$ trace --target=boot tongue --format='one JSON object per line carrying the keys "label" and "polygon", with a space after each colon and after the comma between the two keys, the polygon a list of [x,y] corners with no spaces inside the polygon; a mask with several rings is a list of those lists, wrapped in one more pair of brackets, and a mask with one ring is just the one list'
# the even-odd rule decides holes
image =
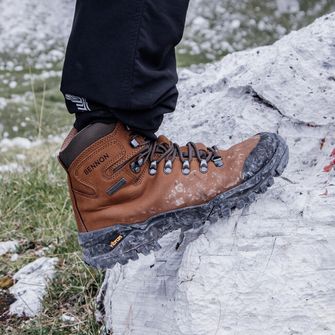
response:
{"label": "boot tongue", "polygon": [[197,147],[199,151],[203,151],[207,152],[207,146],[202,143],[196,143],[196,147]]}
{"label": "boot tongue", "polygon": [[157,140],[158,143],[163,143],[161,144],[165,143],[170,144],[171,142],[168,138],[163,135],[160,135]]}

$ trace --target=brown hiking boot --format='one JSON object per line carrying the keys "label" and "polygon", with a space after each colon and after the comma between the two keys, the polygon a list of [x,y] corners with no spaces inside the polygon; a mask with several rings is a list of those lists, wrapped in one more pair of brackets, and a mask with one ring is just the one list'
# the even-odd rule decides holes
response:
{"label": "brown hiking boot", "polygon": [[72,130],[65,141],[59,156],[61,163],[67,172],[70,192],[75,215],[79,231],[79,240],[84,252],[84,259],[88,264],[100,268],[110,268],[117,263],[124,264],[130,259],[134,260],[138,258],[138,253],[146,254],[160,247],[157,241],[168,232],[179,229],[186,230],[199,227],[208,220],[214,222],[220,217],[229,216],[232,209],[244,207],[254,201],[256,193],[265,192],[268,186],[273,185],[273,177],[281,174],[286,166],[288,159],[288,149],[284,141],[280,136],[270,133],[261,133],[227,150],[220,150],[216,147],[208,148],[202,144],[189,143],[182,148],[161,135],[155,142],[136,134],[121,124],[110,124],[95,123],[78,132]]}

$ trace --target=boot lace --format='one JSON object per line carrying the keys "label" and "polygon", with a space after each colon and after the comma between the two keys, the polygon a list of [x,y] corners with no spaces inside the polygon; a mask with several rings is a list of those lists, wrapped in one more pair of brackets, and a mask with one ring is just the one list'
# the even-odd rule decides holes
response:
{"label": "boot lace", "polygon": [[173,166],[173,162],[178,158],[182,163],[182,173],[187,176],[190,172],[190,161],[194,158],[198,159],[200,172],[207,173],[208,169],[208,163],[213,162],[216,167],[223,167],[223,163],[217,146],[209,147],[205,150],[197,148],[196,144],[192,142],[186,143],[187,151],[183,152],[178,144],[170,142],[170,143],[160,142],[152,140],[146,140],[142,143],[139,143],[136,139],[138,135],[131,135],[130,145],[135,148],[142,147],[144,148],[136,157],[136,161],[131,163],[131,169],[136,173],[140,172],[142,166],[148,161],[150,161],[149,174],[154,176],[157,172],[158,164],[164,161],[164,173],[169,174],[172,172]]}

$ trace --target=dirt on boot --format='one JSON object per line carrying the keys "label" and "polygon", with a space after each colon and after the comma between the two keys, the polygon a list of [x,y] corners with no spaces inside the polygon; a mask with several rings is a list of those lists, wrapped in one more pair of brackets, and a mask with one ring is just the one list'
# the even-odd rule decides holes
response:
{"label": "dirt on boot", "polygon": [[228,217],[234,208],[242,208],[255,200],[256,194],[264,192],[274,182],[273,178],[282,174],[288,162],[288,147],[279,135],[271,133],[260,133],[226,150],[191,142],[182,147],[161,136],[156,140],[149,140],[137,134],[120,123],[114,124],[94,123],[78,133],[74,128],[66,138],[58,158],[68,174],[69,189],[79,232],[79,239],[86,263],[98,268],[112,268],[116,263],[125,264],[130,260],[136,260],[139,253],[147,254],[160,248],[158,240],[167,233],[178,229],[187,230],[200,227],[208,220],[213,223],[221,217]]}

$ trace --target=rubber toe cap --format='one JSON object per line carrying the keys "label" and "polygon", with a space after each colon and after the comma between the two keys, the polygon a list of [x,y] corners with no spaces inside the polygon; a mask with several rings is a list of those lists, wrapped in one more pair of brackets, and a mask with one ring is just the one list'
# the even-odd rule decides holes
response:
{"label": "rubber toe cap", "polygon": [[256,147],[252,151],[249,156],[246,160],[244,165],[243,174],[243,181],[247,180],[252,177],[271,161],[281,141],[279,135],[272,133],[261,133],[257,135],[261,137]]}

